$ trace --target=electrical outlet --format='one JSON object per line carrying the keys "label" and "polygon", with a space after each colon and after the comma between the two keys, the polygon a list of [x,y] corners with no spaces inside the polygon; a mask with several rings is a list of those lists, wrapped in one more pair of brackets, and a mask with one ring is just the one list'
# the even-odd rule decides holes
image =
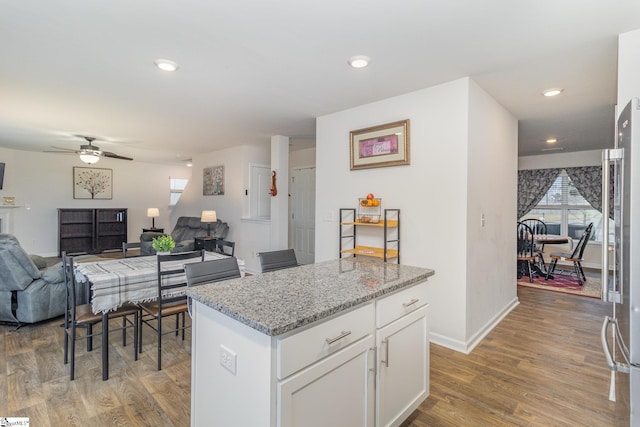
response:
{"label": "electrical outlet", "polygon": [[234,375],[236,374],[237,355],[232,351],[223,345],[220,345],[220,364],[226,369]]}

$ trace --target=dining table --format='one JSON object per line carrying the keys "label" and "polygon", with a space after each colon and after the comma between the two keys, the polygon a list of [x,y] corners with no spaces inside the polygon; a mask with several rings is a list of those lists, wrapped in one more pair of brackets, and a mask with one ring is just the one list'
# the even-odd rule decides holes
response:
{"label": "dining table", "polygon": [[[549,244],[565,244],[573,241],[567,236],[556,235],[552,234],[534,234],[534,242],[539,245],[541,245],[542,250],[544,250],[544,245]],[[547,277],[546,267],[543,256],[541,254],[539,264],[533,266],[534,273],[540,277]],[[553,279],[553,276],[548,276],[549,279]]]}
{"label": "dining table", "polygon": [[571,239],[567,236],[556,235],[550,234],[535,234],[534,239],[535,243],[542,244],[564,244],[568,243]]}
{"label": "dining table", "polygon": [[[91,302],[92,310],[94,314],[102,313],[102,356],[103,360],[102,373],[103,380],[107,380],[109,375],[108,364],[108,313],[119,308],[126,303],[142,303],[157,300],[158,284],[157,255],[115,259],[107,259],[90,262],[74,263],[74,277],[77,282],[84,285],[87,295],[87,300]],[[163,263],[163,269],[173,270],[191,262],[200,262],[201,257],[178,261],[171,261]],[[215,252],[204,251],[204,261],[225,258],[229,256]],[[170,283],[186,283],[186,277],[182,274],[167,276]],[[186,285],[171,290],[171,296],[186,295]],[[245,272],[245,264],[243,260],[237,259],[238,264],[242,277]]]}

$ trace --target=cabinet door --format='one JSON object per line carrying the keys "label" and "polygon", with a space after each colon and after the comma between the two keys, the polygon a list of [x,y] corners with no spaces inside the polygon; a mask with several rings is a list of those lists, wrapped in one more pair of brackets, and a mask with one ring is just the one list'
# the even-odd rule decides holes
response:
{"label": "cabinet door", "polygon": [[376,395],[377,401],[376,426],[397,426],[407,418],[429,394],[429,352],[427,314],[427,305],[418,309],[377,331],[377,343],[378,355],[377,359],[378,375]]}
{"label": "cabinet door", "polygon": [[369,336],[334,354],[320,361],[306,369],[278,383],[278,425],[282,427],[304,426],[309,427],[341,427],[374,426],[374,389],[375,373],[371,362],[374,337]]}

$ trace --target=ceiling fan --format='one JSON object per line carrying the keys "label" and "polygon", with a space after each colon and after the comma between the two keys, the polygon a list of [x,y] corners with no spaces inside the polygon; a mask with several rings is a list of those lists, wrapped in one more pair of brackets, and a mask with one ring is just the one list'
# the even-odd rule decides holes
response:
{"label": "ceiling fan", "polygon": [[72,153],[79,154],[80,159],[87,164],[93,164],[98,162],[101,157],[106,157],[125,160],[133,160],[131,157],[121,156],[112,152],[106,151],[101,151],[99,147],[91,144],[97,139],[95,137],[85,136],[80,136],[88,142],[88,144],[84,144],[80,146],[80,150],[75,150],[59,147],[51,146],[57,150],[55,151],[47,151],[45,152],[64,153]]}

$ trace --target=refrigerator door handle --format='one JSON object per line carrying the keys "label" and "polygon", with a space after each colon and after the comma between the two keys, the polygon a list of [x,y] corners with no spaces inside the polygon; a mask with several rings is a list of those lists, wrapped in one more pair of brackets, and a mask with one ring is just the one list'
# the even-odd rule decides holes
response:
{"label": "refrigerator door handle", "polygon": [[[609,289],[609,268],[610,264],[609,259],[609,223],[608,221],[611,208],[609,201],[610,183],[610,171],[611,163],[619,161],[624,158],[624,153],[623,149],[607,149],[602,152],[602,224],[602,265],[601,274],[602,292],[601,297],[602,301],[621,303],[622,284],[620,279],[620,289]],[[622,162],[619,166],[622,167]]]}
{"label": "refrigerator door handle", "polygon": [[[607,363],[611,371],[625,373],[630,373],[629,352],[622,340],[621,334],[618,325],[617,320],[608,316],[605,316],[601,332],[601,340]],[[615,331],[614,338],[615,342],[620,349],[623,357],[626,363],[616,362],[613,358],[611,348],[607,339],[607,334],[610,324],[615,326],[614,333]]]}
{"label": "refrigerator door handle", "polygon": [[[603,150],[602,155],[602,232],[602,264],[601,275],[602,291],[601,298],[603,302],[608,302],[609,280],[609,257],[608,248],[609,244],[608,240],[609,226],[608,222],[609,214],[609,194],[610,184],[609,180],[610,172],[610,165],[609,150]],[[605,350],[605,354],[607,354],[606,349]]]}

